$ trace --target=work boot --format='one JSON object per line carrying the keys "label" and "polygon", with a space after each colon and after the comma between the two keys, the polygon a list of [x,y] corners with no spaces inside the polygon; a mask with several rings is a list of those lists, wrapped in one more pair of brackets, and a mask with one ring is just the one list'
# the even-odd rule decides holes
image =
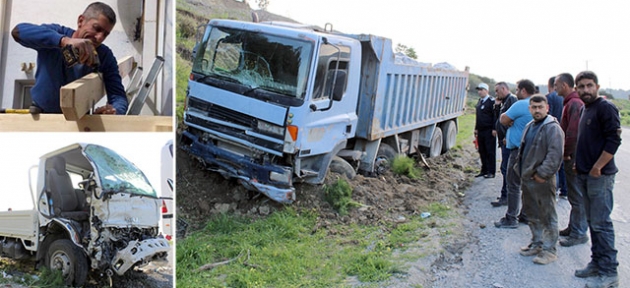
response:
{"label": "work boot", "polygon": [[541,251],[542,253],[542,249],[541,247],[536,245],[536,246],[530,243],[528,246],[521,247],[520,250],[520,255],[525,256],[531,256],[538,255]]}
{"label": "work boot", "polygon": [[557,256],[553,253],[549,251],[545,250],[542,250],[533,260],[534,263],[542,265],[545,265],[557,260]]}
{"label": "work boot", "polygon": [[593,262],[589,262],[586,267],[582,269],[576,270],[575,271],[574,275],[577,277],[581,278],[585,278],[597,276],[599,275],[599,270],[597,266]]}
{"label": "work boot", "polygon": [[569,237],[562,239],[559,240],[559,244],[562,246],[567,247],[569,247],[577,245],[586,243],[589,239],[588,236],[585,236],[581,237]]}
{"label": "work boot", "polygon": [[587,283],[585,287],[588,288],[610,288],[617,287],[619,286],[619,282],[618,275],[606,276],[608,275],[598,275],[598,276],[590,279]]}
{"label": "work boot", "polygon": [[506,228],[513,229],[518,228],[518,222],[515,220],[508,220],[508,219],[504,217],[500,219],[500,221],[494,223],[495,227],[500,228]]}
{"label": "work boot", "polygon": [[528,225],[529,221],[527,217],[525,215],[521,214],[518,217],[518,222],[522,223],[526,225]]}
{"label": "work boot", "polygon": [[494,207],[498,207],[507,205],[507,198],[500,198],[496,201],[491,202],[491,205]]}
{"label": "work boot", "polygon": [[569,226],[568,227],[560,231],[559,232],[559,236],[563,236],[565,237],[570,235],[571,229]]}

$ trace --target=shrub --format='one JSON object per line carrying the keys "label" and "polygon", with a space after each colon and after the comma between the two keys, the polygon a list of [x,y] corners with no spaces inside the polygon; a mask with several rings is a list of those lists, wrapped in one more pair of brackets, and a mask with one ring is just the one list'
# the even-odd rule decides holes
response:
{"label": "shrub", "polygon": [[418,179],[421,175],[421,170],[415,166],[415,161],[407,156],[401,155],[397,155],[392,162],[391,168],[394,173],[400,175],[405,175],[412,179]]}
{"label": "shrub", "polygon": [[346,215],[349,208],[356,207],[360,206],[360,204],[352,200],[352,188],[346,180],[339,178],[336,182],[330,185],[326,185],[324,188],[325,194],[325,200],[341,215]]}

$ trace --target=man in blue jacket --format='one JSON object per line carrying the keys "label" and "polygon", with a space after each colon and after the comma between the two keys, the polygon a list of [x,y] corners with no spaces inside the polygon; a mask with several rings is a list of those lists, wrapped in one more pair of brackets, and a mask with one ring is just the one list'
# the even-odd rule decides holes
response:
{"label": "man in blue jacket", "polygon": [[[60,102],[60,87],[81,78],[92,72],[97,72],[101,73],[107,95],[107,105],[94,110],[95,114],[126,114],[128,103],[119,72],[117,62],[112,52],[106,45],[102,44],[113,28],[116,22],[116,15],[110,6],[100,2],[94,2],[88,6],[84,12],[78,18],[76,30],[56,24],[45,24],[39,25],[28,23],[19,23],[12,31],[12,36],[20,45],[37,50],[37,69],[35,77],[35,84],[31,90],[33,105],[40,108],[43,113],[61,113]],[[69,45],[78,52],[79,64],[67,67],[61,49]],[[98,55],[98,65],[95,65],[96,61],[94,50]]]}

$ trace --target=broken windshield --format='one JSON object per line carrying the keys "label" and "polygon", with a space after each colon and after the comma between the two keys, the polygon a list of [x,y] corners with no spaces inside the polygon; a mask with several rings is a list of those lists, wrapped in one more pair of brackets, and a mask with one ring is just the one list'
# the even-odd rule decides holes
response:
{"label": "broken windshield", "polygon": [[111,193],[127,193],[152,197],[157,198],[156,192],[150,184],[142,171],[129,161],[113,151],[105,147],[89,144],[84,150],[85,154],[96,167],[96,174],[100,181],[104,194]]}
{"label": "broken windshield", "polygon": [[[221,27],[213,27],[199,47],[193,66],[193,72],[202,75],[200,79],[207,79],[208,84],[256,98],[269,97],[271,95],[256,95],[262,90],[272,92],[279,97],[290,97],[294,99],[303,99],[305,95],[307,78],[314,43],[308,41],[243,30]],[[230,89],[234,83],[244,87],[239,89]],[[286,104],[296,103],[287,99]],[[283,102],[282,99],[274,99],[278,102]]]}

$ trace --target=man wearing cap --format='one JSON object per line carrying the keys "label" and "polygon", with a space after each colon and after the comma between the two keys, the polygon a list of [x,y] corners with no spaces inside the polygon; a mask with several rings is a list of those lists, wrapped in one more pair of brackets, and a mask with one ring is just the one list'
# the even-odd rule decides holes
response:
{"label": "man wearing cap", "polygon": [[478,104],[476,106],[476,120],[474,133],[478,143],[478,149],[482,165],[480,173],[475,177],[493,178],[495,177],[496,165],[496,132],[495,128],[496,119],[494,109],[495,100],[489,96],[489,86],[485,83],[479,83],[476,89],[480,97]]}

